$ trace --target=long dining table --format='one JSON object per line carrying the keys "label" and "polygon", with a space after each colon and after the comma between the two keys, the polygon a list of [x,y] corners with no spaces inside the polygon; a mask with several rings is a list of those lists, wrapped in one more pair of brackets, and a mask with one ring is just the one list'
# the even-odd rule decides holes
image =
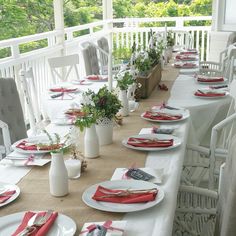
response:
{"label": "long dining table", "polygon": [[[140,133],[149,133],[151,129],[156,123],[151,122],[141,119],[140,115],[145,111],[156,105],[168,100],[172,95],[175,82],[179,70],[168,67],[163,71],[163,77],[162,82],[169,86],[169,91],[154,90],[149,98],[141,101],[138,108],[123,120],[123,125],[114,127],[114,139],[112,144],[100,147],[100,154],[99,158],[87,160],[88,166],[79,179],[69,180],[69,195],[57,198],[50,195],[48,175],[50,164],[47,164],[41,167],[37,166],[31,167],[26,166],[20,167],[0,165],[0,180],[4,182],[9,182],[17,184],[21,190],[19,197],[14,201],[0,209],[0,223],[1,217],[12,213],[31,210],[36,211],[50,209],[66,215],[73,219],[76,223],[77,227],[76,235],[78,235],[84,223],[89,222],[102,222],[108,220],[126,220],[125,236],[154,236],[158,235],[165,236],[170,236],[172,232],[173,223],[175,212],[178,191],[184,158],[185,149],[188,138],[190,123],[191,119],[188,118],[178,122],[168,123],[168,127],[175,128],[174,135],[180,138],[181,142],[180,146],[170,150],[157,151],[153,152],[145,152],[137,151],[125,148],[122,144],[122,140],[126,137]],[[165,195],[163,200],[157,205],[146,210],[129,213],[115,213],[97,210],[87,206],[82,200],[82,195],[85,190],[92,185],[105,181],[110,180],[115,169],[119,167],[124,168],[128,168],[134,165],[134,162],[136,167],[150,167],[164,170],[163,180],[159,186],[163,189]],[[48,127],[48,132],[66,133],[72,127],[52,124]],[[8,173],[11,173],[11,178],[7,177]],[[14,178],[14,172],[19,178]],[[181,103],[175,105],[181,106]]]}

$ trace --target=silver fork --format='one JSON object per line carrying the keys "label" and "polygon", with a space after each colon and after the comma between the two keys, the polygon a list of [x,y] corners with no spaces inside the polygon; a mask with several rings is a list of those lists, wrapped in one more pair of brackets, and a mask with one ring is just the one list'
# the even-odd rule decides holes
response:
{"label": "silver fork", "polygon": [[36,229],[36,227],[39,227],[45,224],[52,214],[53,212],[52,210],[48,210],[44,216],[40,216],[39,213],[35,214],[29,221],[26,228],[21,232],[16,236],[28,236],[32,234]]}

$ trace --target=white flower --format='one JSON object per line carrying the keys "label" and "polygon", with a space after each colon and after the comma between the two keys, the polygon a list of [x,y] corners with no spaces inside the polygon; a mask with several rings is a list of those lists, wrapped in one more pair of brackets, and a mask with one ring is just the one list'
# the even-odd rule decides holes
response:
{"label": "white flower", "polygon": [[81,102],[80,100],[81,104],[86,105],[88,105],[95,106],[94,102],[92,100],[92,95],[88,95],[84,93],[82,95]]}

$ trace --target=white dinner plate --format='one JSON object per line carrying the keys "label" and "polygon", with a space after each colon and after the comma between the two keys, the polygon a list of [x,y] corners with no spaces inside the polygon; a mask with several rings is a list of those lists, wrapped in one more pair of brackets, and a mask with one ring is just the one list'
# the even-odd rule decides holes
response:
{"label": "white dinner plate", "polygon": [[[15,194],[11,196],[8,200],[3,203],[0,203],[0,207],[4,206],[15,200],[19,195],[20,193],[20,189],[19,187],[15,185],[2,182],[0,182],[0,193],[4,192],[8,190],[10,191],[14,190],[16,191]],[[1,236],[1,232],[0,230],[0,234]],[[1,222],[0,224],[1,226]]]}
{"label": "white dinner plate", "polygon": [[[214,92],[223,92],[226,94],[223,96],[214,96],[210,97],[209,95],[209,97],[205,96],[198,96],[194,94],[194,95],[196,98],[207,99],[219,99],[224,98],[229,95],[229,92],[224,90],[219,90],[219,89],[216,91]],[[204,92],[205,91],[209,91],[209,89],[200,89]]]}
{"label": "white dinner plate", "polygon": [[146,120],[154,122],[169,123],[176,122],[184,120],[189,117],[189,111],[184,109],[176,110],[172,110],[164,108],[165,109],[152,109],[153,112],[168,113],[174,115],[181,114],[182,116],[182,118],[177,120],[155,120],[147,118],[144,117],[145,112],[141,114],[141,117]]}
{"label": "white dinner plate", "polygon": [[17,145],[21,142],[25,140],[28,142],[32,143],[33,144],[44,143],[48,143],[49,141],[49,139],[45,136],[37,136],[35,137],[25,138],[20,140],[16,142],[12,145],[13,150],[14,150],[20,153],[33,154],[39,154],[48,153],[51,151],[49,150],[24,150],[20,148],[17,148]]}
{"label": "white dinner plate", "polygon": [[[47,234],[47,236],[72,236],[75,234],[76,230],[76,225],[74,221],[70,218],[67,216],[62,214],[58,214],[58,216],[54,223],[50,229]],[[5,236],[13,234],[14,232],[20,224],[22,220],[25,213],[26,212],[18,212],[20,213],[16,213],[6,216],[0,217],[0,235],[4,235]]]}
{"label": "white dinner plate", "polygon": [[[82,196],[84,203],[93,208],[104,211],[113,212],[132,212],[144,210],[152,207],[158,204],[163,200],[164,196],[164,191],[158,186],[152,183],[138,180],[115,180],[113,181],[108,181],[99,183],[92,186],[85,190],[85,191]],[[118,203],[105,202],[93,200],[92,197],[96,191],[96,190],[99,185],[100,185],[107,188],[114,189],[149,189],[156,188],[158,189],[158,193],[155,200],[143,203],[122,204]]]}
{"label": "white dinner plate", "polygon": [[[160,151],[172,149],[177,147],[181,145],[181,140],[177,137],[172,135],[162,134],[141,134],[137,135],[134,135],[127,138],[122,141],[122,143],[125,147],[136,150],[145,151]],[[153,138],[160,139],[173,139],[174,141],[172,146],[166,147],[137,147],[130,145],[127,143],[129,138],[132,138],[130,137],[139,138]]]}
{"label": "white dinner plate", "polygon": [[83,80],[82,82],[79,80],[72,80],[71,83],[77,85],[90,85],[93,83],[87,80]]}

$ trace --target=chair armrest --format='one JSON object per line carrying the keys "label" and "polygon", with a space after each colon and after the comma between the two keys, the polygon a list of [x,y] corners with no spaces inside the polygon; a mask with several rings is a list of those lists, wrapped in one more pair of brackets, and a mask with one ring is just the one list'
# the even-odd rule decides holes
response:
{"label": "chair armrest", "polygon": [[199,152],[206,155],[210,155],[210,151],[209,148],[207,148],[205,147],[192,144],[188,144],[186,147],[186,149]]}

